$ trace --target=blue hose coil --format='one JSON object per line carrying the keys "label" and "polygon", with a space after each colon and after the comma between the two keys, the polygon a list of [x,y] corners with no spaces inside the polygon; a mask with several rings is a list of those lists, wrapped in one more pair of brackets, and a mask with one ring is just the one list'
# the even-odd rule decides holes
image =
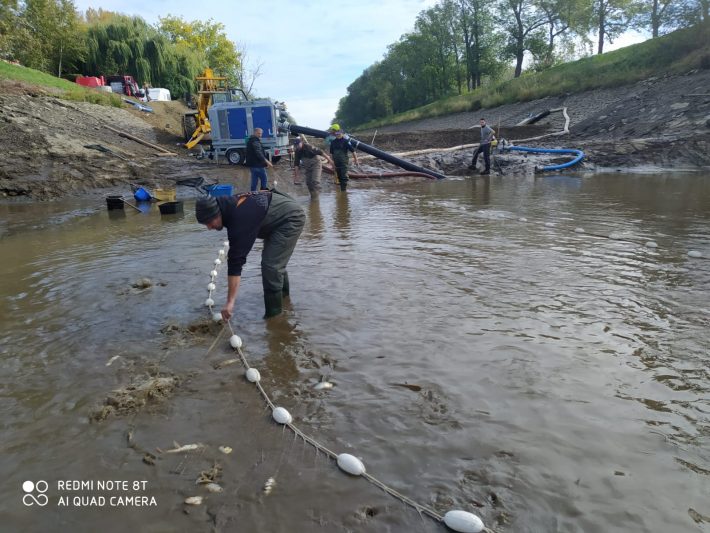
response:
{"label": "blue hose coil", "polygon": [[523,152],[534,153],[568,154],[574,154],[577,156],[570,161],[562,164],[545,166],[540,169],[543,171],[550,171],[568,168],[577,164],[584,159],[584,154],[581,150],[573,149],[556,149],[536,148],[520,146],[510,146],[505,148],[505,150],[514,150]]}

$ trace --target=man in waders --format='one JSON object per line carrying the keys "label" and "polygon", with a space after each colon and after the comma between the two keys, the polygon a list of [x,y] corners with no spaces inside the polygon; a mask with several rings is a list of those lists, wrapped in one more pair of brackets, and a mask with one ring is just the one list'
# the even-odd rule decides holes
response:
{"label": "man in waders", "polygon": [[228,289],[227,300],[221,312],[223,319],[228,321],[232,315],[240,283],[243,265],[257,238],[264,239],[261,264],[265,311],[264,319],[281,314],[283,297],[289,295],[289,280],[286,268],[305,223],[305,212],[292,197],[273,189],[264,191],[238,194],[233,196],[203,197],[196,201],[196,217],[198,222],[205,225],[208,229],[221,230],[227,228],[229,241],[228,262]]}
{"label": "man in waders", "polygon": [[334,132],[335,138],[330,144],[330,153],[332,157],[340,185],[340,191],[346,191],[348,179],[349,152],[352,152],[355,165],[358,165],[357,155],[349,139],[345,137],[342,130],[339,129]]}
{"label": "man in waders", "polygon": [[479,174],[484,175],[490,175],[490,154],[491,142],[495,140],[495,135],[493,129],[486,124],[485,118],[480,118],[480,142],[479,146],[475,151],[473,155],[473,159],[471,164],[468,168],[475,171],[479,154],[483,154],[485,169]]}
{"label": "man in waders", "polygon": [[299,179],[299,167],[303,167],[306,177],[306,182],[311,198],[316,200],[321,190],[321,182],[322,164],[320,156],[324,157],[330,164],[334,166],[333,162],[329,156],[320,149],[306,142],[298,136],[294,142],[294,183],[297,184]]}

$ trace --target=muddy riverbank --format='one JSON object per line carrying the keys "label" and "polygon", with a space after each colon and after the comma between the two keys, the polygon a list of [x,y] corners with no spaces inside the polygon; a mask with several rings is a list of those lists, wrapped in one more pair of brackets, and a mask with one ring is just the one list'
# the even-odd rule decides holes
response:
{"label": "muddy riverbank", "polygon": [[[476,143],[478,117],[485,116],[503,139],[535,147],[567,147],[585,150],[586,160],[576,171],[595,171],[606,168],[643,168],[647,170],[697,170],[710,166],[710,71],[702,70],[675,76],[649,79],[627,87],[586,92],[390,126],[373,131],[356,132],[358,138],[388,152],[429,151],[425,154],[409,154],[405,158],[448,175],[469,175],[468,165],[473,148],[450,150],[457,146]],[[155,113],[146,113],[130,108],[120,109],[59,100],[46,90],[0,79],[0,191],[4,197],[48,200],[95,190],[137,184],[152,187],[173,183],[177,179],[199,175],[241,188],[247,188],[247,169],[205,159],[197,160],[197,151],[187,152],[180,144],[182,113],[187,109],[179,102],[151,102]],[[537,167],[566,159],[546,156],[525,157],[514,153],[497,153],[493,172],[504,175],[533,175]],[[288,161],[282,160],[271,173],[272,179],[280,182],[281,188],[300,194],[299,186],[294,186]],[[533,126],[516,127],[524,118],[547,110],[565,108],[567,116],[557,110]],[[363,157],[362,172],[396,170],[391,166]],[[116,130],[134,135],[159,147],[152,148],[118,135]]]}

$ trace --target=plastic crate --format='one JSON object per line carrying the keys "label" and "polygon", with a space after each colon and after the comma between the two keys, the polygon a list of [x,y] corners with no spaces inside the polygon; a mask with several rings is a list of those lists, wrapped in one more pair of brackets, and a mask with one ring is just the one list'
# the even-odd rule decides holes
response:
{"label": "plastic crate", "polygon": [[233,185],[211,185],[206,188],[209,195],[214,197],[219,196],[231,196],[233,192]]}
{"label": "plastic crate", "polygon": [[172,202],[176,201],[176,188],[156,188],[154,191],[152,196],[159,201]]}

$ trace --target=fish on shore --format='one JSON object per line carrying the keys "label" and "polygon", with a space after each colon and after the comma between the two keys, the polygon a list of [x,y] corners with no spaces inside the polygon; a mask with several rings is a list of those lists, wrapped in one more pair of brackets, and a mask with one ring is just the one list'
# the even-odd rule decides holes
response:
{"label": "fish on shore", "polygon": [[162,450],[158,449],[159,453],[181,453],[201,450],[205,448],[205,445],[200,443],[181,445],[174,441],[173,444],[174,448],[166,450]]}

